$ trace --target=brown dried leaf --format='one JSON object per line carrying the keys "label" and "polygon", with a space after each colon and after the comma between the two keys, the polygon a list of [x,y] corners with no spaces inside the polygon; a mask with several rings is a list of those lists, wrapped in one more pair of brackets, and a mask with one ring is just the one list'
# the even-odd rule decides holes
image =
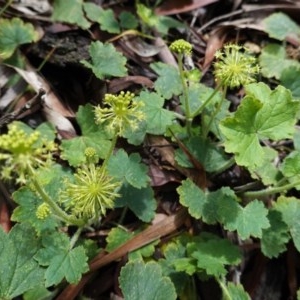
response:
{"label": "brown dried leaf", "polygon": [[147,43],[139,37],[137,36],[126,36],[122,38],[122,39],[126,46],[136,54],[140,56],[141,57],[151,57],[158,54],[161,51],[162,47],[160,46],[154,45]]}
{"label": "brown dried leaf", "polygon": [[211,64],[214,59],[215,54],[218,49],[222,48],[228,32],[228,28],[224,27],[221,27],[216,29],[212,32],[210,37],[207,43],[207,47],[206,49],[205,56],[202,68],[203,73],[205,73],[209,68]]}
{"label": "brown dried leaf", "polygon": [[42,77],[27,63],[25,70],[17,68],[18,67],[13,67],[32,88],[38,93],[40,89],[46,90],[46,94],[43,99],[44,101],[43,106],[43,110],[48,121],[52,123],[57,129],[62,131],[69,132],[72,136],[76,134],[75,130],[71,122],[66,117],[75,117],[74,113],[65,107],[59,99],[51,88],[47,81]]}
{"label": "brown dried leaf", "polygon": [[163,168],[153,164],[150,164],[149,167],[149,174],[151,181],[151,186],[156,187],[158,187],[166,184],[170,182],[177,182],[181,181],[176,177],[174,172],[167,170],[166,170]]}
{"label": "brown dried leaf", "polygon": [[168,47],[163,39],[159,37],[156,37],[155,41],[155,45],[156,45],[159,47],[161,47],[161,51],[158,54],[159,57],[162,62],[175,67],[178,68],[178,64],[172,53]]}
{"label": "brown dried leaf", "polygon": [[153,89],[153,82],[148,78],[144,76],[127,76],[125,77],[112,79],[108,84],[108,92],[114,94],[126,89],[132,85],[135,84],[141,85],[151,89],[152,87]]}
{"label": "brown dried leaf", "polygon": [[175,1],[171,0],[165,0],[162,5],[155,9],[155,13],[159,15],[166,15],[177,14],[197,9],[198,8],[211,4],[218,1],[219,0],[179,0]]}
{"label": "brown dried leaf", "polygon": [[[201,188],[205,188],[207,183],[206,184],[206,179],[205,172],[199,162],[195,161],[189,154],[188,156],[193,160],[190,162],[194,163],[194,169],[186,168],[182,167],[177,164],[175,160],[174,149],[170,144],[164,137],[160,136],[148,135],[147,139],[151,147],[155,148],[157,152],[161,155],[163,161],[166,161],[177,170],[182,174],[191,179]],[[178,144],[183,148],[185,146]]]}

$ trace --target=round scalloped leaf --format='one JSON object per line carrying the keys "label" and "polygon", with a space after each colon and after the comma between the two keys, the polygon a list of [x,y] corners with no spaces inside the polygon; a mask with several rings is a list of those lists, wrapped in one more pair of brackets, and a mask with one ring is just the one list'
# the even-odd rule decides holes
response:
{"label": "round scalloped leaf", "polygon": [[176,299],[176,294],[174,286],[170,278],[163,276],[161,267],[155,262],[150,262],[146,264],[142,261],[135,260],[126,264],[127,265],[122,268],[119,280],[120,284],[125,300],[163,300],[167,299],[169,300]]}
{"label": "round scalloped leaf", "polygon": [[265,30],[269,35],[270,37],[283,41],[287,36],[291,36],[296,37],[299,41],[300,32],[300,28],[297,23],[296,23],[287,15],[281,12],[279,12],[271,15],[263,20],[263,24],[265,28]]}
{"label": "round scalloped leaf", "polygon": [[38,35],[31,23],[24,23],[20,18],[14,18],[10,20],[4,19],[0,19],[0,59],[6,59],[12,56],[17,47],[23,44],[32,42],[37,41]]}

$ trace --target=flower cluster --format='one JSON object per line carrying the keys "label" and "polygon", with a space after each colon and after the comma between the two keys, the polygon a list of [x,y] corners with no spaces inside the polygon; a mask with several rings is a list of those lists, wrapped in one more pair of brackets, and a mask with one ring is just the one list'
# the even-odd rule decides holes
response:
{"label": "flower cluster", "polygon": [[93,164],[84,165],[80,168],[77,171],[74,175],[74,182],[66,181],[65,184],[65,188],[61,193],[61,201],[65,203],[66,209],[70,211],[73,216],[85,219],[94,219],[106,214],[106,210],[114,207],[114,200],[120,195],[116,192],[120,188],[121,184],[108,174],[105,168],[97,167]]}
{"label": "flower cluster", "polygon": [[188,42],[182,39],[181,39],[174,41],[169,47],[172,52],[180,54],[184,54],[190,56],[192,51],[192,45]]}
{"label": "flower cluster", "polygon": [[41,139],[40,132],[34,131],[31,133],[27,133],[17,125],[19,123],[15,122],[15,123],[10,124],[8,133],[0,136],[0,161],[3,160],[4,164],[0,167],[1,171],[1,177],[5,179],[11,179],[14,172],[18,174],[15,182],[22,183],[26,183],[26,175],[28,172],[28,168],[34,168],[42,166],[48,166],[52,159],[52,152],[56,150],[56,145],[52,142]]}
{"label": "flower cluster", "polygon": [[255,77],[259,72],[259,67],[256,63],[256,59],[250,55],[249,51],[247,48],[234,44],[228,44],[224,46],[224,51],[217,51],[215,57],[217,58],[217,62],[214,65],[215,69],[214,73],[218,81],[222,83],[222,85],[231,88],[240,87],[238,86],[244,85],[255,82]]}
{"label": "flower cluster", "polygon": [[96,152],[96,150],[92,147],[87,147],[84,152],[87,162],[88,163],[97,163],[99,159],[99,157]]}
{"label": "flower cluster", "polygon": [[140,110],[144,103],[132,101],[135,95],[133,93],[127,92],[126,93],[122,91],[119,95],[106,94],[103,103],[105,106],[104,108],[98,107],[100,106],[95,107],[95,111],[96,123],[100,124],[106,122],[110,131],[119,135],[122,136],[125,131],[129,129],[135,131],[138,127],[138,123],[145,119],[145,114]]}
{"label": "flower cluster", "polygon": [[36,214],[37,218],[42,220],[47,218],[50,215],[51,211],[49,205],[45,203],[41,203],[43,204],[39,205],[36,211]]}

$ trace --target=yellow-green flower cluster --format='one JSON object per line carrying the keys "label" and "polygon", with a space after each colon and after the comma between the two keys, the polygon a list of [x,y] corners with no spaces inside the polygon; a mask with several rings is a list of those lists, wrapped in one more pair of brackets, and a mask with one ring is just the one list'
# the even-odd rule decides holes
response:
{"label": "yellow-green flower cluster", "polygon": [[84,153],[88,163],[97,163],[99,159],[99,158],[96,152],[95,148],[91,147],[88,147],[86,148]]}
{"label": "yellow-green flower cluster", "polygon": [[145,116],[141,109],[144,103],[133,101],[133,98],[136,96],[130,92],[126,92],[126,93],[122,91],[119,95],[107,94],[105,96],[103,103],[105,107],[103,109],[99,106],[95,107],[95,113],[96,123],[100,124],[106,122],[109,130],[110,131],[119,135],[122,136],[126,130],[131,130],[133,131],[137,129],[139,122],[145,119]]}
{"label": "yellow-green flower cluster", "polygon": [[34,131],[28,134],[15,123],[11,123],[7,134],[0,135],[0,161],[4,161],[0,168],[1,172],[1,177],[4,179],[11,179],[13,174],[17,174],[16,182],[21,183],[26,183],[26,175],[28,172],[28,168],[33,168],[41,166],[47,166],[51,161],[52,156],[51,154],[56,148],[55,143],[48,141],[41,141],[40,132]]}
{"label": "yellow-green flower cluster", "polygon": [[75,178],[75,182],[66,181],[64,190],[61,194],[61,201],[64,202],[66,207],[74,216],[85,219],[94,219],[106,214],[106,209],[113,208],[115,199],[120,196],[117,192],[121,185],[121,183],[116,181],[115,179],[108,174],[105,168],[96,167],[93,163],[88,165],[85,165],[78,169],[74,176]]}
{"label": "yellow-green flower cluster", "polygon": [[192,45],[188,42],[182,39],[181,39],[174,41],[169,47],[172,52],[180,54],[184,54],[190,56],[192,52]]}
{"label": "yellow-green flower cluster", "polygon": [[39,205],[36,211],[36,214],[37,218],[42,220],[47,218],[50,215],[51,211],[49,205],[46,203],[41,203],[43,204]]}
{"label": "yellow-green flower cluster", "polygon": [[256,63],[255,57],[251,56],[248,49],[244,47],[234,44],[228,44],[224,46],[224,51],[217,51],[215,57],[217,58],[217,62],[214,65],[215,70],[214,73],[218,81],[224,86],[231,88],[240,87],[238,86],[244,85],[255,82],[255,77],[259,72],[259,67]]}

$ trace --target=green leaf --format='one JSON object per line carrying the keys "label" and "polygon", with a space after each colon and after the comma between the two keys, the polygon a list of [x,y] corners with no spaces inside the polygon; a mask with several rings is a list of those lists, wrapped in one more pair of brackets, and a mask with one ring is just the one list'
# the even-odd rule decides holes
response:
{"label": "green leaf", "polygon": [[106,251],[111,252],[126,242],[131,239],[134,235],[132,232],[127,231],[124,229],[116,227],[111,229],[106,239],[107,244],[106,247]]}
{"label": "green leaf", "polygon": [[43,284],[44,279],[44,270],[40,268],[34,257],[40,246],[40,243],[35,234],[35,230],[29,226],[24,224],[16,224],[8,234],[3,232],[2,228],[0,228],[0,263],[1,267],[0,272],[0,299],[12,299],[35,287]]}
{"label": "green leaf", "polygon": [[299,183],[295,188],[300,189],[300,152],[298,151],[293,151],[287,156],[285,158],[280,168],[280,169],[285,177],[292,183]]}
{"label": "green leaf", "polygon": [[53,125],[47,122],[44,122],[40,124],[35,130],[39,132],[41,137],[40,139],[42,143],[42,140],[53,141],[55,140],[56,136],[56,131]]}
{"label": "green leaf", "polygon": [[300,221],[299,223],[300,217],[300,204],[299,199],[292,197],[288,197],[280,196],[277,200],[277,201],[274,205],[275,210],[280,212],[282,216],[282,219],[287,225],[293,240],[294,244],[298,251],[300,251]]}
{"label": "green leaf", "polygon": [[52,230],[56,228],[59,224],[58,220],[54,216],[50,215],[45,219],[38,219],[36,215],[36,211],[38,206],[42,204],[42,200],[32,191],[27,187],[23,187],[13,193],[13,200],[19,205],[13,212],[11,219],[12,221],[19,222],[27,223],[34,227],[39,234],[44,231],[48,229],[48,230]]}
{"label": "green leaf", "polygon": [[164,63],[158,62],[154,63],[153,62],[150,66],[158,75],[158,77],[154,84],[154,87],[157,93],[161,95],[161,96],[166,99],[170,99],[174,96],[172,95],[177,95],[177,96],[181,94],[183,89],[178,69],[173,66]]}
{"label": "green leaf", "polygon": [[61,144],[61,148],[62,152],[61,157],[69,162],[70,166],[77,166],[81,164],[86,163],[86,157],[84,154],[84,152],[87,147],[91,147],[95,149],[97,155],[101,158],[105,158],[109,150],[111,142],[109,141],[109,137],[102,125],[97,125],[94,120],[95,118],[92,105],[87,104],[89,105],[81,106],[80,107],[76,115],[77,121],[81,129],[82,136],[76,137],[70,140],[63,140]]}
{"label": "green leaf", "polygon": [[263,230],[262,234],[261,243],[261,248],[264,255],[270,258],[278,257],[280,253],[286,251],[286,245],[290,238],[288,231],[288,225],[283,222],[281,213],[273,209],[269,211],[268,218],[270,223],[270,227]]}
{"label": "green leaf", "polygon": [[140,93],[139,97],[135,98],[135,100],[144,102],[143,110],[145,114],[146,118],[147,128],[147,133],[155,134],[157,135],[166,133],[166,128],[173,123],[173,119],[175,118],[174,113],[168,110],[163,108],[164,103],[164,99],[156,93],[152,93],[144,91]]}
{"label": "green leaf", "polygon": [[284,70],[292,67],[296,67],[299,68],[300,66],[299,62],[295,60],[289,59],[286,58],[286,52],[284,47],[280,45],[276,44],[268,44],[267,46],[263,48],[261,54],[259,58],[259,62],[261,67],[261,71],[262,75],[268,78],[274,77],[279,80],[283,71]]}
{"label": "green leaf", "polygon": [[114,12],[110,9],[104,9],[100,7],[100,6],[93,3],[84,3],[83,5],[87,18],[88,18],[92,21],[96,22],[100,24],[100,28],[104,31],[106,31],[110,33],[120,33],[120,28],[118,23],[116,19],[115,20]]}
{"label": "green leaf", "polygon": [[255,168],[260,166],[264,163],[265,157],[265,152],[260,144],[260,140],[271,139],[277,141],[283,139],[292,138],[294,131],[294,126],[296,122],[296,115],[299,108],[299,102],[293,101],[290,91],[281,86],[272,91],[264,83],[246,85],[246,95],[239,106],[236,112],[231,116],[221,121],[220,128],[225,137],[224,145],[227,152],[234,153],[237,164],[248,167]]}
{"label": "green leaf", "polygon": [[109,44],[104,44],[99,41],[91,43],[89,50],[90,55],[92,60],[92,64],[82,59],[81,63],[92,70],[96,77],[100,79],[104,79],[106,77],[121,77],[127,75],[127,70],[125,66],[126,62],[126,58],[119,52],[115,49],[113,45]]}
{"label": "green leaf", "polygon": [[23,299],[26,300],[49,300],[54,299],[56,293],[54,292],[56,291],[50,292],[48,289],[43,286],[38,286],[40,287],[35,287],[35,288],[28,291],[23,294]]}
{"label": "green leaf", "polygon": [[147,186],[150,181],[150,179],[147,173],[148,169],[147,169],[146,165],[142,164],[140,155],[137,153],[133,153],[129,155],[122,149],[110,158],[107,166],[109,174],[117,179],[125,180],[134,187],[139,189]]}
{"label": "green leaf", "polygon": [[91,24],[86,19],[84,16],[83,7],[83,0],[55,0],[54,2],[52,18],[55,22],[56,21],[64,22],[77,25],[83,29],[87,29],[89,28]]}
{"label": "green leaf", "polygon": [[[197,113],[201,113],[202,123],[205,129],[210,123],[210,129],[218,138],[222,138],[220,136],[219,123],[223,119],[228,115],[228,111],[230,103],[228,100],[224,99],[221,93],[217,92],[213,89],[208,87],[201,83],[195,82],[189,84],[188,91],[189,103],[191,116]],[[184,97],[180,95],[181,106],[183,111],[185,112]],[[220,110],[216,114],[216,107],[221,103]],[[209,99],[210,99],[208,103],[203,107],[203,104]],[[202,111],[198,111],[200,107],[202,107]],[[213,119],[212,123],[211,121],[212,117]]]}
{"label": "green leaf", "polygon": [[299,151],[300,153],[300,128],[296,127],[295,130],[295,132],[293,138],[293,142],[295,150]]}
{"label": "green leaf", "polygon": [[236,265],[240,263],[241,259],[241,254],[239,248],[226,239],[215,238],[207,241],[206,242],[202,241],[197,243],[191,243],[187,245],[188,251],[191,257],[196,259],[197,263],[197,267],[204,270],[209,275],[215,276],[217,277],[226,275],[227,271],[225,268],[226,265]]}
{"label": "green leaf", "polygon": [[169,300],[176,299],[176,294],[174,286],[170,279],[170,278],[163,276],[161,268],[158,264],[154,262],[150,262],[146,264],[144,262],[137,260],[127,263],[121,270],[119,281],[122,292],[125,300],[163,300],[167,299]]}
{"label": "green leaf", "polygon": [[189,214],[193,217],[197,219],[200,219],[203,215],[203,208],[206,200],[206,196],[204,192],[198,187],[189,179],[182,181],[182,185],[177,188],[177,191],[179,195],[180,196],[179,201],[182,205],[188,208]]}
{"label": "green leaf", "polygon": [[284,69],[281,74],[280,79],[282,85],[291,91],[293,96],[299,98],[300,96],[300,78],[299,80],[300,74],[300,65],[296,67],[294,66]]}
{"label": "green leaf", "polygon": [[[129,232],[124,229],[120,228],[114,228],[112,229],[111,229],[106,239],[107,244],[106,249],[106,251],[111,252],[129,240],[135,236],[138,232],[132,233],[134,232]],[[129,253],[129,260],[133,260],[138,258],[142,260],[142,257],[149,257],[153,254],[155,250],[155,245],[159,244],[159,240],[158,240]]]}
{"label": "green leaf", "polygon": [[128,127],[125,131],[123,135],[123,137],[125,137],[129,143],[135,145],[139,145],[143,143],[147,130],[147,126],[146,122],[143,121],[139,123],[139,127],[137,129],[133,130],[132,129]]}
{"label": "green leaf", "polygon": [[283,41],[286,37],[291,36],[298,39],[299,42],[300,28],[297,23],[296,23],[287,15],[281,12],[277,12],[279,13],[274,13],[272,14],[268,17],[264,19],[262,23],[264,26],[265,31],[267,32],[270,37],[278,40]]}
{"label": "green leaf", "polygon": [[214,224],[218,222],[225,225],[231,222],[236,219],[238,215],[240,210],[240,206],[237,201],[237,198],[234,192],[228,187],[223,187],[220,189],[212,192],[207,195],[207,198],[203,208],[203,219],[206,223],[210,224]]}
{"label": "green leaf", "polygon": [[14,18],[9,20],[7,19],[0,19],[0,59],[6,59],[13,55],[14,52],[20,45],[37,41],[38,35],[31,23],[25,23],[19,18]]}
{"label": "green leaf", "polygon": [[294,66],[292,66],[283,70],[280,77],[281,84],[292,92],[292,95],[295,97],[300,97],[300,64],[298,67]]}
{"label": "green leaf", "polygon": [[66,168],[65,168],[61,165],[57,164],[53,164],[50,168],[41,168],[36,171],[36,174],[39,184],[42,185],[44,189],[47,193],[50,198],[55,199],[55,200],[59,198],[61,192],[64,188],[65,184],[63,180],[61,179],[73,179],[73,175],[70,169]]}
{"label": "green leaf", "polygon": [[169,17],[163,16],[159,16],[155,14],[153,9],[149,8],[142,4],[137,4],[136,6],[138,15],[142,21],[143,22],[150,27],[154,27],[157,31],[163,34],[167,34],[169,29],[172,28],[184,28],[184,26],[179,22]]}
{"label": "green leaf", "polygon": [[233,299],[232,300],[236,299],[241,300],[251,300],[250,296],[246,293],[242,285],[240,284],[235,284],[231,282],[228,282],[227,291],[229,292],[229,296],[232,298],[228,299],[229,300]]}
{"label": "green leaf", "polygon": [[[178,296],[183,293],[186,294],[185,288],[191,278],[187,275],[195,273],[195,269],[192,273],[184,272],[180,272],[175,269],[173,263],[175,259],[185,259],[186,251],[186,244],[182,241],[186,236],[185,234],[181,234],[181,235],[166,244],[162,249],[165,259],[160,259],[159,262],[163,270],[163,274],[167,276],[171,279],[174,284]],[[186,270],[189,266],[183,270]]]}
{"label": "green leaf", "polygon": [[183,258],[179,258],[174,260],[173,263],[175,268],[177,272],[184,272],[189,275],[191,276],[192,275],[198,271],[197,260],[194,258],[189,258],[185,257]]}
{"label": "green leaf", "polygon": [[62,233],[56,232],[49,234],[44,234],[42,242],[44,247],[35,255],[35,259],[42,265],[47,267],[45,274],[46,286],[47,287],[60,283],[64,278],[70,283],[77,283],[80,279],[83,273],[87,272],[89,268],[88,269],[87,258],[84,248],[80,246],[70,249],[70,241],[68,237]]}
{"label": "green leaf", "polygon": [[137,19],[136,16],[131,13],[127,11],[122,11],[120,15],[119,16],[120,22],[120,26],[125,29],[133,29],[137,28],[139,24]]}
{"label": "green leaf", "polygon": [[225,225],[235,221],[241,208],[236,201],[236,197],[233,191],[226,187],[223,187],[222,189],[209,193],[205,193],[198,187],[189,179],[183,181],[181,186],[177,188],[179,195],[179,200],[182,205],[188,208],[189,214],[193,217],[197,219],[202,218],[204,222],[210,224],[214,224],[217,222],[224,223]]}
{"label": "green leaf", "polygon": [[[214,172],[220,169],[224,165],[226,164],[228,160],[225,155],[224,151],[220,148],[211,143],[209,140],[198,137],[193,137],[184,143],[188,150],[189,150],[192,156],[202,164],[207,172]],[[175,159],[178,163],[181,166],[189,168],[193,167],[193,166],[186,154],[181,149],[175,150]]]}
{"label": "green leaf", "polygon": [[255,179],[261,180],[264,185],[276,185],[278,182],[282,177],[282,175],[275,163],[276,159],[278,159],[278,155],[277,151],[272,148],[270,148],[264,147],[263,150],[265,154],[264,155],[265,158],[261,166],[252,168],[250,167],[247,169],[251,172],[251,177]]}
{"label": "green leaf", "polygon": [[241,239],[245,240],[251,236],[261,238],[262,236],[262,230],[271,227],[268,218],[267,219],[268,210],[265,208],[263,203],[257,200],[254,200],[244,207],[245,208],[240,207],[240,209],[235,220],[229,221],[224,224],[225,228],[231,231],[237,230],[237,232]]}
{"label": "green leaf", "polygon": [[120,191],[121,197],[116,200],[115,207],[121,207],[128,206],[134,213],[139,219],[145,222],[149,222],[153,219],[155,214],[155,210],[157,206],[153,191],[150,187],[138,189],[132,186],[124,183]]}

